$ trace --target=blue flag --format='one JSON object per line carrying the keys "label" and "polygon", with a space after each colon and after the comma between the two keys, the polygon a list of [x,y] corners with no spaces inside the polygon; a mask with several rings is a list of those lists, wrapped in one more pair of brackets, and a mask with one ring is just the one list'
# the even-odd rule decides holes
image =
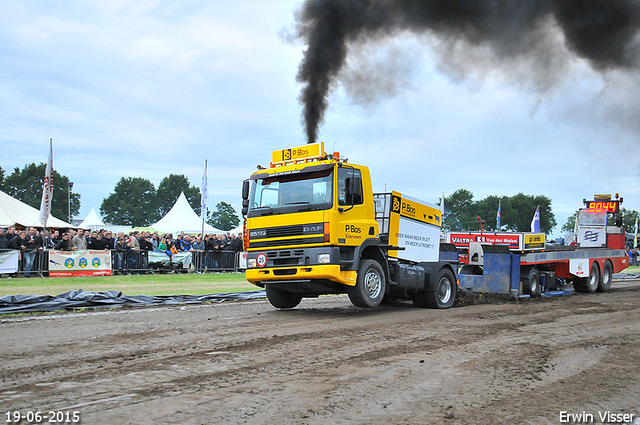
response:
{"label": "blue flag", "polygon": [[538,206],[533,217],[531,224],[531,232],[535,233],[539,233],[540,231],[540,219],[539,206]]}
{"label": "blue flag", "polygon": [[499,230],[501,226],[501,202],[499,199],[499,205],[496,217],[497,224],[496,226],[496,230]]}

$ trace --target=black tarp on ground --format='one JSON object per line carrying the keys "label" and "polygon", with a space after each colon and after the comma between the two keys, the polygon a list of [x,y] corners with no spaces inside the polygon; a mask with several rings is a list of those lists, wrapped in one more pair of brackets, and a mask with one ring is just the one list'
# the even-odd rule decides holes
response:
{"label": "black tarp on ground", "polygon": [[80,289],[67,292],[56,296],[46,295],[15,295],[0,297],[0,314],[28,312],[43,312],[67,309],[126,306],[195,304],[207,302],[220,302],[224,301],[258,299],[266,298],[266,292],[261,290],[231,293],[224,293],[204,295],[188,295],[154,296],[145,295],[129,296],[117,291],[95,292],[84,291]]}

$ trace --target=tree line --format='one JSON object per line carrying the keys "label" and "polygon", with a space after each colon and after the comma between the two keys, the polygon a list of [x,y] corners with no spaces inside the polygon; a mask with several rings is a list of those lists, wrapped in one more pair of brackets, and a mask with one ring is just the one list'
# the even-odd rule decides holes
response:
{"label": "tree line", "polygon": [[[533,196],[520,193],[513,196],[498,196],[492,195],[476,201],[472,192],[466,189],[459,189],[444,199],[445,205],[443,220],[444,227],[451,231],[480,231],[479,216],[485,230],[528,232],[536,209],[540,208],[540,231],[549,234],[557,225],[551,206],[551,199],[542,195]],[[171,208],[182,191],[194,211],[200,216],[201,200],[200,188],[193,186],[185,175],[171,174],[162,179],[157,189],[150,180],[139,177],[122,177],[116,185],[112,194],[104,198],[99,211],[106,222],[116,225],[147,226],[160,220]],[[17,166],[9,176],[0,166],[0,190],[39,210],[46,164],[31,163],[20,170]],[[70,201],[67,185],[70,179],[54,170],[52,215],[59,218],[68,217],[69,202],[72,217],[78,215],[81,204],[79,193],[70,192]],[[213,210],[207,212],[206,222],[216,228],[227,231],[238,227],[240,220],[234,208],[224,201],[220,201]],[[636,211],[623,208],[623,227],[631,233],[640,214]],[[568,234],[574,230],[575,214],[560,229]],[[501,226],[497,228],[497,217],[498,207],[501,213]]]}
{"label": "tree line", "polygon": [[[481,224],[479,219],[483,221],[483,229],[489,231],[500,231],[529,232],[531,228],[531,222],[538,207],[540,215],[540,231],[546,234],[550,233],[557,224],[555,217],[551,209],[551,199],[542,195],[533,196],[520,193],[513,196],[498,196],[492,195],[476,201],[472,192],[466,189],[459,189],[444,199],[444,208],[443,221],[444,227],[451,231],[479,231]],[[497,223],[497,216],[498,208],[500,208],[501,221],[499,229]]]}
{"label": "tree line", "polygon": [[[185,175],[171,174],[162,179],[157,189],[150,180],[139,177],[122,177],[115,186],[114,191],[102,201],[100,212],[104,221],[114,225],[148,226],[156,222],[168,212],[182,191],[195,212],[200,216],[201,204],[200,188],[192,185]],[[9,176],[0,166],[0,190],[39,210],[42,193],[46,163],[37,164],[26,164],[23,169],[16,167]],[[52,215],[59,218],[69,219],[69,208],[72,217],[78,215],[81,204],[81,195],[68,190],[69,178],[53,170],[53,186]],[[221,200],[212,211],[208,209],[206,222],[218,229],[227,231],[237,227],[240,221],[234,207]]]}

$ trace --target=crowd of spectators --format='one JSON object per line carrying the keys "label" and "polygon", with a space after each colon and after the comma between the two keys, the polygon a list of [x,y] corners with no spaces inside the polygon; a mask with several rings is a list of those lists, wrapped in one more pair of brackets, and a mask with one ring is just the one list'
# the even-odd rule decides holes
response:
{"label": "crowd of spectators", "polygon": [[174,253],[196,251],[230,251],[237,252],[242,250],[242,241],[241,236],[234,233],[197,235],[195,237],[182,232],[174,237],[173,234],[160,234],[156,232],[146,232],[132,231],[129,235],[122,232],[114,233],[104,229],[94,231],[84,230],[70,230],[61,234],[58,230],[45,230],[39,233],[36,228],[32,227],[25,230],[17,230],[12,226],[7,229],[0,228],[0,249],[15,249],[27,252],[48,249],[71,251],[76,250],[125,250],[129,248],[134,251],[170,251]]}
{"label": "crowd of spectators", "polygon": [[57,230],[48,230],[38,231],[35,227],[31,227],[26,230],[18,230],[12,226],[6,229],[0,227],[0,250],[12,249],[20,251],[24,269],[24,276],[28,278],[33,268],[34,261],[39,251],[52,250],[72,251],[81,250],[108,250],[117,252],[116,260],[119,264],[126,253],[134,253],[144,251],[160,251],[169,255],[184,252],[238,252],[242,250],[242,236],[234,233],[197,235],[195,237],[182,232],[174,237],[173,234],[160,234],[156,232],[146,232],[133,231],[127,234],[123,232],[114,233],[104,229],[92,231],[79,229],[78,231],[71,229],[62,233]]}

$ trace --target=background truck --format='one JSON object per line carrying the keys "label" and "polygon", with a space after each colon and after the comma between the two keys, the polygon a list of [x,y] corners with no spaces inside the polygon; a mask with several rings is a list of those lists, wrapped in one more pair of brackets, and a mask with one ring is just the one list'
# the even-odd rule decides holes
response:
{"label": "background truck", "polygon": [[549,246],[544,243],[544,234],[531,233],[481,232],[451,232],[448,239],[460,252],[461,262],[466,263],[459,271],[459,288],[479,292],[498,292],[517,296],[522,292],[534,297],[546,291],[561,288],[566,283],[572,283],[575,292],[592,293],[598,291],[604,292],[609,290],[613,274],[628,267],[628,258],[625,248],[625,232],[622,226],[621,205],[623,201],[617,193],[614,200],[610,195],[596,195],[594,201],[584,201],[587,208],[580,209],[576,221],[576,242],[570,246]]}
{"label": "background truck", "polygon": [[265,288],[270,303],[276,308],[293,308],[305,297],[316,297],[320,295],[347,293],[353,304],[360,307],[375,307],[388,298],[408,298],[418,307],[447,308],[453,306],[457,289],[457,253],[453,245],[439,243],[442,213],[439,207],[409,197],[397,192],[373,194],[369,168],[350,163],[338,153],[326,154],[323,142],[273,152],[270,168],[259,167],[243,185],[244,248],[247,252],[246,280]]}

